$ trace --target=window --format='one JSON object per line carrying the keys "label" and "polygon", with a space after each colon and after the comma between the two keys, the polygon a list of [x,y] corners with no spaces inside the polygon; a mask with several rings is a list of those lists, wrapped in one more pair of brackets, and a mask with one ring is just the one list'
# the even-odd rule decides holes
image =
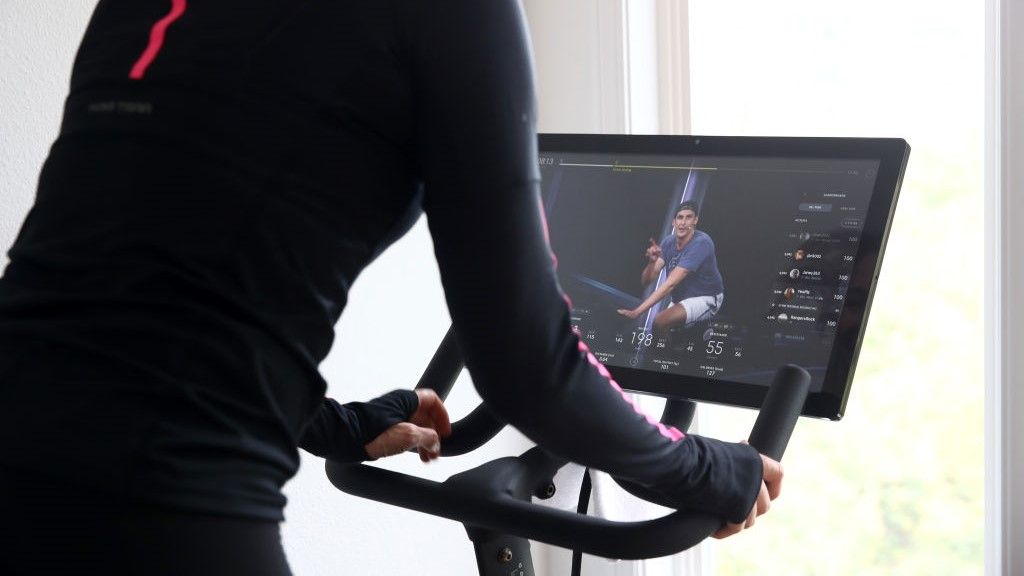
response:
{"label": "window", "polygon": [[[846,416],[841,423],[801,420],[786,456],[787,476],[782,500],[754,531],[706,547],[704,564],[715,574],[981,574],[984,561],[984,204],[983,149],[984,103],[984,11],[977,3],[896,3],[873,0],[854,5],[831,3],[690,2],[690,55],[693,134],[904,137],[913,147]],[[716,408],[703,411],[703,432],[719,438],[743,438],[754,416],[736,410]]]}

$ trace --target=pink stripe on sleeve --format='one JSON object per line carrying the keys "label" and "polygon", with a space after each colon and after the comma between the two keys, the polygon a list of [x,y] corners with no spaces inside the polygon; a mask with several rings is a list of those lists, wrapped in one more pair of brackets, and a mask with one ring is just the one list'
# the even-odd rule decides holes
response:
{"label": "pink stripe on sleeve", "polygon": [[659,432],[663,436],[673,441],[678,441],[686,437],[684,434],[676,428],[671,426],[666,426],[642,410],[642,408],[632,401],[631,397],[613,379],[605,366],[591,353],[586,345],[580,340],[578,344],[579,351],[586,354],[588,362],[596,368],[599,374],[607,380],[612,388],[619,392],[624,401],[631,406],[636,413],[644,417],[648,423],[654,426]]}
{"label": "pink stripe on sleeve", "polygon": [[[614,390],[618,392],[626,403],[630,405],[637,414],[643,416],[647,422],[656,428],[661,435],[673,441],[678,441],[685,438],[684,434],[675,427],[665,425],[642,410],[622,388],[613,379],[605,366],[593,355],[582,341],[578,340],[578,350],[585,354],[589,363],[595,367],[600,375],[607,380]],[[542,203],[538,202],[545,241],[550,245],[548,226],[546,214]],[[572,303],[568,295],[563,292],[562,296],[568,307],[572,309]],[[549,246],[553,265],[557,270],[557,258]]]}
{"label": "pink stripe on sleeve", "polygon": [[148,67],[155,59],[162,47],[164,42],[167,28],[184,14],[187,7],[186,0],[172,0],[171,11],[164,17],[155,23],[150,33],[149,43],[145,50],[131,69],[129,77],[134,80],[142,79]]}

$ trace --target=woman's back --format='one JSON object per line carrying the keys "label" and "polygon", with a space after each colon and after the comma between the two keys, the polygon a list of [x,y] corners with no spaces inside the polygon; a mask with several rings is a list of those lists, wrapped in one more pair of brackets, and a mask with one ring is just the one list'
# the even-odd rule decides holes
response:
{"label": "woman's back", "polygon": [[407,2],[302,3],[283,1],[192,3],[172,21],[141,79],[130,78],[149,46],[151,29],[169,13],[167,0],[101,0],[76,59],[62,131],[42,172],[37,201],[10,253],[11,262],[0,284],[0,341],[22,356],[2,390],[0,426],[14,445],[4,447],[5,465],[49,468],[57,457],[81,480],[174,504],[279,519],[283,501],[278,488],[297,470],[297,438],[325,392],[316,368],[327,352],[350,285],[362,268],[420,216],[408,39],[400,37]]}

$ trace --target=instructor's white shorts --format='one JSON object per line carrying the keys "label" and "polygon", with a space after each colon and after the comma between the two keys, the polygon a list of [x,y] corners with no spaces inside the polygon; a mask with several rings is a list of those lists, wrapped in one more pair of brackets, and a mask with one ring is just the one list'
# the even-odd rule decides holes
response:
{"label": "instructor's white shorts", "polygon": [[716,295],[699,296],[688,298],[672,305],[682,305],[686,313],[686,318],[685,327],[689,327],[694,324],[708,320],[714,316],[719,310],[722,304],[724,298],[724,294],[720,293]]}

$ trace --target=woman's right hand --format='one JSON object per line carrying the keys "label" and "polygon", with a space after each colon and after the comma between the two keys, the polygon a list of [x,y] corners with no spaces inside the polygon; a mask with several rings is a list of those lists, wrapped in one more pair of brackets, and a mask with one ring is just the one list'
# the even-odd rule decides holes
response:
{"label": "woman's right hand", "polygon": [[778,497],[781,491],[781,486],[784,473],[781,463],[761,454],[763,466],[763,477],[758,497],[747,518],[744,522],[733,524],[729,522],[711,536],[717,539],[722,539],[733,535],[753,526],[757,517],[767,512],[770,508],[770,503]]}

